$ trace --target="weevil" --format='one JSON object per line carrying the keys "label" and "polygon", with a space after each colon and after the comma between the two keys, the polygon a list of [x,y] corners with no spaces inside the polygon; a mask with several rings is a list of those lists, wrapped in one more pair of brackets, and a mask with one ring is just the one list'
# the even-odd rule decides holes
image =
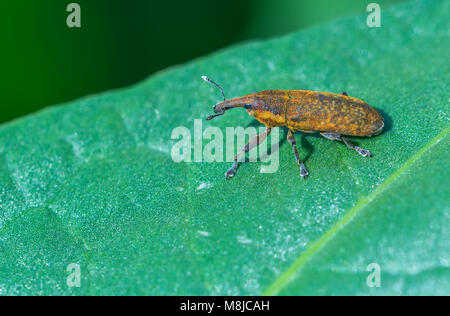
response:
{"label": "weevil", "polygon": [[240,152],[235,155],[233,166],[225,173],[226,179],[233,177],[237,170],[239,158],[253,148],[261,144],[275,126],[284,126],[288,127],[287,139],[293,148],[296,161],[300,169],[300,176],[305,179],[309,173],[299,156],[293,132],[300,131],[306,133],[318,133],[327,139],[342,142],[349,148],[355,151],[363,157],[372,157],[370,151],[356,146],[342,135],[350,136],[369,137],[380,134],[384,127],[383,117],[372,107],[362,100],[349,96],[345,91],[340,94],[305,90],[267,90],[227,100],[221,86],[206,76],[202,76],[202,79],[214,85],[220,89],[224,100],[213,106],[214,115],[208,117],[207,121],[222,115],[228,110],[234,108],[244,108],[252,116],[267,127],[265,131],[251,139]]}

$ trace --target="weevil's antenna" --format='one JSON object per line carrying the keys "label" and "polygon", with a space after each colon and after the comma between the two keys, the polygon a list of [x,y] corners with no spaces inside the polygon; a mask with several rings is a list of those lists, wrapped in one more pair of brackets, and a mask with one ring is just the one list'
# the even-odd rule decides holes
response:
{"label": "weevil's antenna", "polygon": [[223,96],[225,102],[226,98],[223,91],[222,87],[208,77],[206,76],[202,76],[202,79],[214,85],[219,88]]}

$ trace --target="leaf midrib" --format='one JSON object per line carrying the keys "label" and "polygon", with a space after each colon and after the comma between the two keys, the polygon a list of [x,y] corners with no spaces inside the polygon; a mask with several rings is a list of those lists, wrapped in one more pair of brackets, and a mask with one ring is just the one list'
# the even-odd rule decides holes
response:
{"label": "leaf midrib", "polygon": [[264,291],[263,290],[263,295],[268,296],[277,295],[283,287],[292,281],[292,277],[300,270],[304,267],[307,262],[315,255],[331,240],[341,231],[369,204],[379,196],[407,170],[429,150],[447,136],[450,131],[450,127],[447,127],[411,157],[384,182],[378,186],[376,190],[370,194],[360,199],[345,215],[342,219],[337,222],[324,234],[320,238],[313,242],[311,246],[305,251]]}

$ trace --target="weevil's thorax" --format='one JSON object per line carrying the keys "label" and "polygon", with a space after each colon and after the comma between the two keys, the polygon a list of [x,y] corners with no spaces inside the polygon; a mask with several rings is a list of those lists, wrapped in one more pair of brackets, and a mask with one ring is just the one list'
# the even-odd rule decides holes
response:
{"label": "weevil's thorax", "polygon": [[260,122],[265,125],[269,127],[280,126],[284,126],[286,122],[285,118],[286,108],[289,98],[287,91],[281,90],[266,90],[247,96],[247,98],[251,96],[252,102],[246,106],[246,109],[250,115],[254,117]]}

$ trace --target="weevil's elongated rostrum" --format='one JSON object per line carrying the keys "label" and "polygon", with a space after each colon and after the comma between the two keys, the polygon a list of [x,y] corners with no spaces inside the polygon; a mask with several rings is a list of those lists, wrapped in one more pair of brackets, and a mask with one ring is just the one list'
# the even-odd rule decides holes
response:
{"label": "weevil's elongated rostrum", "polygon": [[308,171],[300,160],[293,132],[298,131],[309,133],[319,133],[324,137],[331,140],[341,141],[349,148],[355,151],[364,157],[372,157],[369,151],[354,145],[342,135],[370,137],[380,134],[384,127],[383,117],[372,107],[362,100],[348,96],[346,92],[340,94],[301,90],[266,90],[245,96],[226,100],[222,87],[207,77],[203,75],[204,80],[218,87],[222,93],[224,100],[214,106],[215,115],[209,116],[207,120],[222,115],[231,108],[245,108],[249,114],[267,127],[266,131],[252,138],[249,142],[235,157],[233,166],[226,173],[227,180],[236,173],[238,162],[240,157],[262,142],[270,133],[272,128],[276,126],[287,126],[288,130],[287,139],[292,146],[296,161],[300,169],[300,175],[304,178],[308,176]]}

